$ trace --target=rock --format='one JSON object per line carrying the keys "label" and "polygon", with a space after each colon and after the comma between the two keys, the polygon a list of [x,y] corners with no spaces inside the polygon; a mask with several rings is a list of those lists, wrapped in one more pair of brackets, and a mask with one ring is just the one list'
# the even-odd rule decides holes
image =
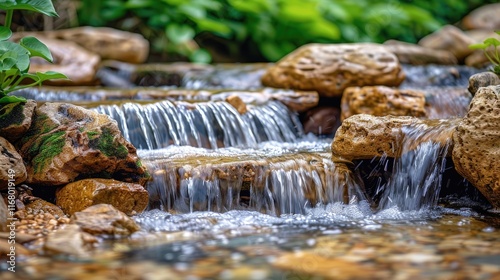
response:
{"label": "rock", "polygon": [[44,34],[51,34],[50,37],[74,42],[88,50],[101,56],[102,59],[108,59],[121,61],[131,63],[142,63],[146,61],[149,53],[149,42],[140,34],[128,32],[106,27],[95,27],[85,26],[81,27],[51,31],[45,31]]}
{"label": "rock", "polygon": [[17,185],[23,182],[27,179],[27,171],[22,158],[13,145],[4,138],[0,136],[0,190],[7,189],[10,181],[12,186],[12,184]]}
{"label": "rock", "polygon": [[62,103],[46,103],[37,109],[33,124],[24,137],[19,140],[17,144],[25,162],[27,162],[28,183],[52,185],[63,185],[80,178],[90,177],[99,178],[113,178],[121,181],[138,183],[144,185],[149,177],[147,171],[142,165],[136,154],[136,149],[129,142],[124,139],[119,130],[116,122],[106,115],[102,114],[73,105]]}
{"label": "rock", "polygon": [[20,102],[18,103],[14,103],[2,104],[0,107],[0,137],[3,137],[12,143],[19,139],[29,128],[31,124],[32,120],[33,113],[36,107],[36,102],[33,100],[29,100],[25,103]]}
{"label": "rock", "polygon": [[413,150],[422,142],[432,141],[439,144],[443,147],[451,142],[451,136],[460,119],[424,120],[413,117],[403,116],[386,116],[380,117],[364,114],[358,114],[345,119],[336,133],[331,146],[334,156],[340,156],[348,160],[361,159],[370,159],[384,156],[396,158],[401,156],[402,152]]}
{"label": "rock", "polygon": [[149,200],[149,196],[147,191],[142,186],[138,184],[122,182],[110,179],[84,179],[69,184],[60,189],[56,193],[56,198],[57,204],[63,209],[66,214],[71,215],[76,212],[81,211],[90,206],[103,203],[112,205],[119,210],[129,215],[142,212],[147,207]]}
{"label": "rock", "polygon": [[467,15],[462,19],[462,24],[465,29],[488,29],[492,31],[500,29],[500,20],[498,16],[500,12],[500,3],[495,3],[493,4],[485,5],[478,8],[474,10]]}
{"label": "rock", "polygon": [[394,115],[395,116],[405,116],[424,117],[427,115],[425,109],[425,96],[422,92],[406,89],[398,89],[381,86],[367,86],[363,87],[350,87],[345,90],[341,102],[341,121],[355,114],[368,114],[376,116]]}
{"label": "rock", "polygon": [[95,243],[95,239],[87,233],[83,232],[81,228],[77,225],[73,224],[68,224],[58,230],[51,233],[47,236],[46,241],[44,245],[44,249],[48,252],[55,254],[61,254],[84,258],[89,256],[89,249],[91,249],[91,243]]}
{"label": "rock", "polygon": [[8,230],[7,228],[8,220],[7,222],[8,213],[9,213],[7,205],[2,195],[0,195],[0,232],[5,232]]}
{"label": "rock", "polygon": [[42,199],[39,198],[25,204],[25,211],[31,214],[35,215],[41,213],[49,213],[54,216],[57,217],[62,217],[66,216],[62,209],[55,205]]}
{"label": "rock", "polygon": [[16,224],[16,233],[19,235],[23,235],[39,237],[43,237],[60,228],[61,226],[69,223],[69,218],[65,216],[61,209],[56,206],[41,199],[36,199],[35,201],[26,204],[26,207],[22,210],[15,211],[14,217],[17,219]]}
{"label": "rock", "polygon": [[308,111],[307,112],[303,122],[304,132],[307,133],[313,133],[317,135],[328,135],[333,134],[337,130],[340,125],[340,110],[335,107],[331,107],[322,106],[315,108]]}
{"label": "rock", "polygon": [[80,226],[85,232],[95,235],[127,236],[139,230],[140,228],[132,219],[112,206],[107,204],[98,204],[89,207],[82,211],[74,213],[72,217],[72,222]]}
{"label": "rock", "polygon": [[458,61],[463,61],[465,58],[467,56],[473,52],[473,50],[469,48],[469,45],[473,44],[474,40],[467,36],[463,31],[456,27],[452,25],[447,25],[439,30],[426,36],[419,41],[418,44],[424,47],[433,49],[442,50],[446,50],[454,54]]}
{"label": "rock", "polygon": [[489,72],[483,72],[472,75],[469,79],[469,82],[468,91],[473,95],[477,92],[480,87],[486,87],[494,85],[500,85],[500,79],[499,75],[496,74],[488,71]]}
{"label": "rock", "polygon": [[389,40],[384,43],[384,47],[389,51],[393,53],[397,56],[400,63],[416,65],[438,64],[445,65],[454,65],[458,63],[457,58],[450,52],[446,50],[437,50],[431,49],[414,44],[412,44],[395,40]]}
{"label": "rock", "polygon": [[360,43],[358,44],[308,44],[287,55],[273,66],[269,67],[267,71],[262,77],[262,83],[266,86],[291,89],[310,90],[316,91],[322,96],[328,97],[341,96],[345,88],[352,86],[379,85],[398,86],[404,79],[404,74],[396,56],[390,52],[381,45],[368,43]]}
{"label": "rock", "polygon": [[241,98],[236,95],[229,95],[226,99],[225,101],[232,105],[238,112],[239,114],[243,114],[247,112],[247,108],[246,105]]}
{"label": "rock", "polygon": [[96,72],[100,62],[100,57],[96,54],[90,52],[76,44],[68,41],[38,37],[39,40],[46,44],[51,52],[54,59],[54,63],[49,63],[40,58],[31,58],[30,73],[52,71],[56,71],[65,74],[69,79],[64,79],[50,80],[43,83],[49,85],[93,85],[97,83],[95,77]]}
{"label": "rock", "polygon": [[500,86],[491,86],[479,88],[472,100],[467,115],[459,125],[453,135],[454,145],[452,156],[456,170],[477,188],[488,200],[495,207],[500,209],[500,102]]}
{"label": "rock", "polygon": [[0,239],[0,253],[2,256],[6,256],[6,255],[11,253],[11,249],[9,249],[13,246],[15,247],[15,251],[16,257],[33,255],[33,253],[25,247],[22,245],[16,242],[16,244],[14,245],[10,244],[8,239]]}

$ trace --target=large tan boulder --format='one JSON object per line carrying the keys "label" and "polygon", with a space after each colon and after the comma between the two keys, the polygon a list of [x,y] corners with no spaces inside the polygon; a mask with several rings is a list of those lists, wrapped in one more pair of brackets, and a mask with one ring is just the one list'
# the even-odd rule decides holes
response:
{"label": "large tan boulder", "polygon": [[477,188],[490,202],[495,208],[500,208],[500,86],[490,86],[479,88],[471,102],[467,115],[458,126],[453,136],[454,143],[453,156],[453,160],[456,170]]}
{"label": "large tan boulder", "polygon": [[438,64],[445,65],[454,65],[458,63],[456,57],[450,52],[446,50],[437,50],[428,48],[415,44],[394,40],[389,40],[384,43],[384,47],[389,51],[395,54],[400,62],[401,63],[416,65]]}
{"label": "large tan boulder", "polygon": [[142,165],[137,156],[135,147],[124,139],[118,128],[117,123],[108,116],[70,104],[62,103],[46,103],[37,109],[33,124],[24,137],[19,140],[17,144],[25,162],[27,163],[28,183],[51,185],[61,185],[69,183],[79,178],[93,177],[98,178],[113,178],[121,181],[138,183],[144,185],[149,177],[147,171]]}
{"label": "large tan boulder", "polygon": [[487,29],[492,31],[500,29],[500,19],[498,16],[500,13],[500,3],[495,3],[493,4],[485,5],[478,8],[474,10],[467,15],[462,19],[462,24],[465,29]]}
{"label": "large tan boulder", "polygon": [[375,157],[381,157],[385,156],[395,158],[400,157],[404,151],[414,150],[423,142],[432,141],[439,144],[443,147],[450,144],[453,131],[459,122],[459,119],[427,120],[419,119],[415,117],[401,116],[386,116],[380,117],[364,114],[358,114],[345,119],[336,133],[331,146],[333,154],[349,160],[360,159],[371,159]]}
{"label": "large tan boulder", "polygon": [[341,100],[341,119],[343,120],[353,115],[360,114],[368,114],[376,116],[394,115],[395,116],[405,116],[426,117],[425,104],[425,96],[423,92],[405,89],[399,89],[382,86],[366,86],[364,87],[350,87],[345,90]]}
{"label": "large tan boulder", "polygon": [[330,97],[341,96],[345,88],[352,86],[379,85],[398,86],[404,79],[404,75],[397,57],[381,45],[369,43],[360,43],[358,44],[310,44],[302,46],[282,59],[273,66],[269,67],[267,71],[262,77],[262,83],[266,86],[281,88],[308,90],[315,90],[322,96]]}
{"label": "large tan boulder", "polygon": [[10,186],[14,186],[19,184],[25,181],[27,177],[26,167],[21,156],[13,145],[4,138],[0,136],[0,190],[6,189]]}
{"label": "large tan boulder", "polygon": [[29,100],[25,103],[21,102],[2,104],[0,106],[0,136],[5,138],[12,143],[13,143],[17,140],[28,130],[31,125],[33,113],[36,107],[36,102],[33,100]]}
{"label": "large tan boulder", "polygon": [[84,179],[68,184],[60,189],[56,193],[56,203],[63,209],[66,214],[71,215],[76,212],[81,211],[90,206],[103,203],[111,205],[128,215],[142,212],[147,207],[149,199],[148,193],[140,184],[122,182],[110,179]]}
{"label": "large tan boulder", "polygon": [[76,224],[85,232],[95,235],[122,236],[127,236],[139,230],[141,228],[132,219],[112,206],[107,204],[98,204],[89,207],[79,212],[74,213],[71,218],[72,223]]}
{"label": "large tan boulder", "polygon": [[418,44],[424,47],[432,49],[442,50],[446,50],[454,54],[458,61],[463,61],[467,56],[473,52],[473,50],[469,48],[469,45],[475,43],[473,39],[466,35],[463,31],[456,27],[452,25],[446,25],[441,29],[426,36],[419,41]]}

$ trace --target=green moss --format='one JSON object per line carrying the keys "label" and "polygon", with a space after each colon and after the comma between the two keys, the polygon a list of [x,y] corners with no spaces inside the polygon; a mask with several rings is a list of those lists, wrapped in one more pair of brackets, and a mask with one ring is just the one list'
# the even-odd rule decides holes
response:
{"label": "green moss", "polygon": [[23,120],[24,120],[25,116],[23,112],[24,108],[24,103],[18,102],[16,103],[11,103],[3,105],[0,105],[0,129],[5,128],[11,125],[18,125],[22,124]]}
{"label": "green moss", "polygon": [[93,140],[97,138],[99,136],[99,132],[95,131],[88,131],[87,134],[89,140]]}
{"label": "green moss", "polygon": [[120,159],[126,158],[128,154],[128,149],[123,145],[115,141],[114,136],[111,132],[111,130],[107,128],[103,128],[100,136],[93,139],[89,139],[89,144],[91,147],[99,149],[103,154],[109,157],[116,157]]}
{"label": "green moss", "polygon": [[55,156],[61,153],[63,148],[65,144],[65,131],[59,131],[54,133],[45,135],[39,140],[30,148],[29,153],[32,154],[37,152],[37,154],[32,160],[32,164],[34,169],[34,173],[38,173],[42,171],[45,167],[48,162],[52,160]]}

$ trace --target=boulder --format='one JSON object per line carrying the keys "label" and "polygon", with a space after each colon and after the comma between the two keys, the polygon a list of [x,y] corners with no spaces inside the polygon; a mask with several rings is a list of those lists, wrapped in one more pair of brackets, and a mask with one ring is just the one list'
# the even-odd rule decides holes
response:
{"label": "boulder", "polygon": [[37,109],[33,124],[26,134],[17,143],[20,152],[27,163],[28,183],[51,185],[62,185],[74,181],[78,178],[113,178],[121,181],[138,183],[144,185],[149,177],[147,171],[142,165],[137,156],[135,147],[123,138],[118,128],[117,123],[108,116],[70,104],[62,103],[46,103]]}
{"label": "boulder", "polygon": [[456,27],[452,25],[446,25],[441,29],[426,36],[419,41],[418,44],[424,47],[433,49],[442,50],[446,50],[454,54],[458,61],[463,61],[467,56],[473,52],[473,50],[469,48],[469,45],[475,43],[473,39],[466,35],[463,31]]}
{"label": "boulder", "polygon": [[33,113],[36,107],[36,102],[33,100],[29,100],[24,103],[21,102],[4,104],[0,105],[0,137],[3,137],[12,143],[16,141],[28,130],[31,125]]}
{"label": "boulder", "polygon": [[488,72],[483,72],[472,75],[469,79],[469,83],[468,90],[473,96],[481,87],[486,87],[494,85],[500,85],[500,76],[492,72],[486,71]]}
{"label": "boulder", "polygon": [[425,93],[413,90],[391,88],[383,86],[366,86],[364,87],[350,87],[345,90],[341,102],[341,121],[355,114],[368,114],[376,116],[394,115],[395,116],[405,116],[426,117],[425,104]]}
{"label": "boulder", "polygon": [[85,232],[95,235],[122,236],[127,236],[139,230],[140,228],[132,219],[112,206],[107,204],[98,204],[89,207],[82,211],[74,213],[72,216],[72,222],[80,226]]}
{"label": "boulder", "polygon": [[462,24],[465,29],[488,29],[492,31],[500,29],[500,18],[497,16],[500,12],[500,3],[495,3],[493,4],[485,5],[478,8],[474,10],[467,15],[462,19]]}
{"label": "boulder", "polygon": [[138,184],[122,182],[110,179],[84,179],[68,184],[56,192],[56,199],[57,205],[61,207],[67,215],[71,215],[76,212],[81,211],[90,206],[103,203],[112,205],[119,210],[129,215],[142,212],[147,207],[149,200],[148,192],[142,186]]}
{"label": "boulder", "polygon": [[404,79],[404,74],[396,56],[381,45],[369,43],[361,43],[357,44],[310,44],[302,46],[279,61],[273,66],[269,67],[267,71],[262,77],[262,83],[266,86],[282,88],[318,91],[321,96],[330,97],[341,96],[345,88],[352,86],[379,85],[398,86]]}
{"label": "boulder", "polygon": [[457,58],[450,52],[446,50],[437,50],[431,49],[418,45],[400,41],[394,40],[389,40],[384,43],[384,47],[389,51],[393,53],[397,56],[400,63],[416,65],[438,64],[445,65],[454,65],[458,63]]}
{"label": "boulder", "polygon": [[341,126],[337,131],[331,145],[332,151],[335,156],[340,156],[348,160],[363,159],[371,159],[375,157],[381,157],[385,156],[395,158],[399,157],[405,152],[413,150],[423,142],[432,141],[439,144],[443,147],[450,144],[453,131],[456,127],[460,119],[426,120],[405,116],[386,116],[380,117],[364,114],[358,114],[350,117],[344,120]]}
{"label": "boulder", "polygon": [[4,138],[0,136],[0,190],[8,189],[9,182],[14,183],[15,186],[23,182],[27,179],[27,173],[26,168],[24,164],[23,159],[14,146]]}
{"label": "boulder", "polygon": [[340,118],[340,110],[336,107],[320,106],[310,110],[306,112],[303,123],[304,131],[306,133],[312,133],[318,135],[328,135],[333,134],[337,130],[341,123]]}
{"label": "boulder", "polygon": [[471,102],[467,115],[459,125],[453,135],[454,145],[452,156],[456,170],[477,188],[488,200],[495,207],[500,209],[500,98],[500,86],[481,87],[476,93]]}

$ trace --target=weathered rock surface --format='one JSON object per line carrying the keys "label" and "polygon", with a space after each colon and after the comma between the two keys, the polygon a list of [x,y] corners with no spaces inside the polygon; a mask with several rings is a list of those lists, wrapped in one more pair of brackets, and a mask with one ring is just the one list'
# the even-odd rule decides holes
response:
{"label": "weathered rock surface", "polygon": [[472,100],[467,115],[458,126],[453,136],[454,143],[453,156],[453,160],[456,170],[477,188],[489,201],[495,208],[500,208],[500,98],[500,85],[480,88]]}
{"label": "weathered rock surface", "polygon": [[25,204],[25,211],[31,214],[35,215],[41,213],[49,213],[54,216],[57,217],[62,217],[66,216],[62,209],[55,205],[51,203],[39,198],[34,200],[29,203]]}
{"label": "weathered rock surface", "polygon": [[27,178],[27,173],[26,168],[24,164],[23,159],[14,146],[4,138],[0,136],[0,190],[7,189],[10,181],[16,185],[24,182]]}
{"label": "weathered rock surface", "polygon": [[419,41],[418,44],[424,47],[433,49],[442,50],[446,50],[454,54],[458,61],[463,61],[465,58],[474,51],[469,48],[469,45],[474,43],[474,40],[468,36],[460,29],[452,25],[447,25],[439,30],[426,36]]}
{"label": "weathered rock surface", "polygon": [[473,95],[482,87],[494,86],[495,85],[500,85],[500,79],[499,75],[496,74],[488,71],[489,72],[483,72],[476,74],[472,75],[469,79],[469,84],[468,88],[469,92]]}
{"label": "weathered rock surface", "polygon": [[19,139],[29,128],[31,124],[32,120],[33,113],[36,107],[36,102],[33,100],[29,100],[25,103],[13,103],[3,104],[0,107],[0,137],[3,137],[12,143]]}
{"label": "weathered rock surface", "polygon": [[97,113],[74,105],[62,103],[46,103],[37,109],[33,124],[24,137],[19,140],[17,144],[24,160],[27,164],[28,182],[36,184],[61,185],[71,182],[78,178],[92,177],[97,178],[113,178],[121,181],[138,183],[144,185],[149,175],[138,159],[135,148],[127,141],[122,136],[115,121],[106,115]]}
{"label": "weathered rock surface", "polygon": [[97,83],[95,77],[97,69],[101,60],[99,56],[83,48],[75,43],[67,41],[47,38],[42,37],[38,37],[50,50],[54,59],[54,63],[52,64],[38,58],[31,59],[30,72],[33,73],[37,72],[56,71],[65,74],[69,79],[63,79],[51,80],[44,82],[44,84],[61,85],[93,85]]}
{"label": "weathered rock surface", "polygon": [[404,79],[404,74],[396,56],[381,45],[365,43],[357,44],[311,44],[302,46],[282,59],[274,65],[270,67],[262,77],[262,83],[266,86],[281,88],[308,90],[315,90],[322,96],[330,97],[335,96],[341,96],[345,88],[352,86],[379,85],[398,86]]}
{"label": "weathered rock surface", "polygon": [[462,19],[462,24],[465,29],[483,29],[496,30],[500,29],[500,19],[497,14],[500,14],[500,2],[495,4],[491,4],[482,6],[474,10],[467,15]]}
{"label": "weathered rock surface", "polygon": [[447,65],[454,65],[458,63],[457,58],[450,52],[446,50],[439,50],[431,49],[418,45],[395,40],[389,40],[384,43],[384,47],[388,50],[393,53],[397,56],[400,63],[416,65],[438,64]]}
{"label": "weathered rock surface", "polygon": [[72,217],[72,222],[80,226],[85,232],[95,235],[127,236],[139,230],[140,228],[132,219],[112,206],[107,204],[98,204],[89,207],[82,211],[74,213]]}
{"label": "weathered rock surface", "polygon": [[8,210],[7,204],[6,204],[2,195],[0,195],[0,232],[5,232],[8,230],[7,227],[7,219],[9,211]]}
{"label": "weathered rock surface", "polygon": [[403,116],[386,116],[380,117],[364,114],[358,114],[345,119],[335,135],[331,146],[333,154],[349,160],[360,159],[370,159],[384,156],[396,158],[401,156],[403,151],[409,151],[414,149],[422,142],[432,141],[439,144],[443,147],[450,144],[453,131],[457,125],[460,119],[428,120],[424,120],[413,117]]}
{"label": "weathered rock surface", "polygon": [[355,114],[368,114],[376,116],[394,115],[395,116],[405,116],[426,117],[425,104],[425,96],[423,92],[405,89],[398,89],[382,86],[366,86],[364,87],[350,87],[345,90],[341,102],[341,119],[343,120]]}
{"label": "weathered rock surface", "polygon": [[308,111],[307,112],[303,122],[304,133],[313,133],[317,135],[328,135],[332,134],[337,130],[341,123],[340,118],[340,110],[336,107],[319,106],[315,108]]}
{"label": "weathered rock surface", "polygon": [[128,215],[142,212],[147,207],[149,199],[148,192],[142,186],[138,184],[122,182],[110,179],[84,179],[68,184],[56,192],[56,197],[57,205],[61,207],[66,214],[70,215],[83,210],[90,206],[98,204],[109,204]]}
{"label": "weathered rock surface", "polygon": [[46,241],[44,245],[44,250],[50,253],[55,254],[61,254],[68,255],[76,257],[84,258],[89,256],[89,249],[91,249],[91,244],[96,242],[95,238],[91,235],[82,231],[82,230],[78,225],[72,224],[67,224],[62,227],[58,230],[51,233],[47,236]]}

